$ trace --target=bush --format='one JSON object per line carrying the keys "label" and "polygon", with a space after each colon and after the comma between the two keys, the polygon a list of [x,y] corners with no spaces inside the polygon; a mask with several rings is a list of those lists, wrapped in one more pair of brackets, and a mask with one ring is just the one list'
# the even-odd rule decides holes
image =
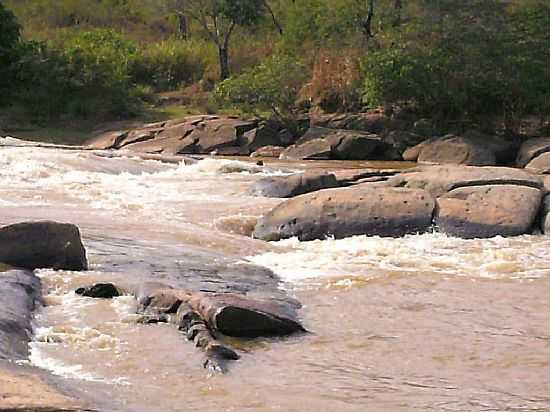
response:
{"label": "bush", "polygon": [[203,42],[196,42],[171,40],[153,44],[141,51],[133,62],[131,72],[134,79],[137,83],[149,85],[160,91],[173,90],[197,81],[202,78],[208,64],[216,59],[215,50],[209,45]]}
{"label": "bush", "polygon": [[13,77],[13,69],[12,65],[16,57],[15,51],[19,41],[20,29],[15,16],[0,3],[0,89],[0,103],[9,99],[9,91]]}
{"label": "bush", "polygon": [[239,108],[247,112],[272,111],[278,116],[287,116],[295,114],[298,94],[308,77],[307,69],[295,59],[287,56],[276,56],[271,57],[261,64],[236,77],[225,80],[218,85],[215,91],[215,95],[219,101],[228,105]]}
{"label": "bush", "polygon": [[54,43],[32,42],[22,46],[18,68],[18,100],[28,111],[41,117],[51,118],[63,116],[104,118],[125,116],[135,112],[140,106],[140,91],[134,84],[129,73],[129,69],[137,52],[137,48],[114,32],[106,29],[76,34],[71,34]]}

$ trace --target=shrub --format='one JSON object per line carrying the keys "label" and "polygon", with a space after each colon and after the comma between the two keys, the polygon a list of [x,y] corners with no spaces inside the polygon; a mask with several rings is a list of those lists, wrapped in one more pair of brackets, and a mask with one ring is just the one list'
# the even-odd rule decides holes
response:
{"label": "shrub", "polygon": [[240,75],[226,80],[220,83],[215,90],[215,96],[222,102],[231,106],[239,108],[247,112],[272,111],[278,116],[290,116],[295,114],[297,97],[308,76],[306,68],[292,57],[275,55],[256,67],[247,71]]}
{"label": "shrub", "polygon": [[55,43],[31,42],[21,48],[21,55],[18,65],[18,99],[26,109],[35,115],[50,118],[63,116],[100,118],[129,115],[138,109],[140,101],[140,93],[133,83],[129,73],[129,68],[137,52],[135,47],[113,31],[105,30],[99,30],[68,35]]}
{"label": "shrub", "polygon": [[216,62],[215,50],[206,42],[169,40],[159,43],[152,44],[141,51],[133,62],[131,73],[137,83],[149,85],[160,91],[172,90],[200,80],[203,76],[206,66],[211,62]]}

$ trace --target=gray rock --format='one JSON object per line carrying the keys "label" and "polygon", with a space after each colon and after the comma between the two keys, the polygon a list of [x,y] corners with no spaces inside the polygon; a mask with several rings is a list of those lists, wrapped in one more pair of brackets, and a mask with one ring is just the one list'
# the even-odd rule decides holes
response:
{"label": "gray rock", "polygon": [[425,232],[431,227],[435,201],[425,190],[414,190],[398,188],[372,188],[368,184],[339,189],[329,189],[299,196],[281,203],[261,219],[256,226],[253,237],[270,241],[293,237],[297,237],[301,240],[323,239],[330,236],[341,238],[358,235],[400,236],[411,233]]}
{"label": "gray rock", "polygon": [[497,236],[514,236],[528,233],[532,230],[534,222],[540,207],[542,194],[540,190],[530,187],[511,185],[490,185],[486,186],[466,187],[455,189],[438,199],[437,215],[435,220],[437,229],[447,234],[463,238],[487,238]]}
{"label": "gray rock", "polygon": [[86,252],[81,241],[79,229],[75,225],[46,221],[41,222],[30,222],[20,223],[0,228],[0,261],[13,266],[27,269],[48,268],[70,270],[87,270]]}
{"label": "gray rock", "polygon": [[32,272],[23,270],[10,270],[4,272],[0,271],[0,359],[11,360],[20,360],[28,358],[28,343],[32,335],[31,321],[32,319],[32,313],[41,302],[41,284],[39,279]]}
{"label": "gray rock", "polygon": [[257,181],[250,190],[250,194],[257,196],[283,198],[288,198],[322,189],[339,187],[339,183],[334,175],[325,172],[307,171],[305,173],[286,176],[271,177],[263,178]]}

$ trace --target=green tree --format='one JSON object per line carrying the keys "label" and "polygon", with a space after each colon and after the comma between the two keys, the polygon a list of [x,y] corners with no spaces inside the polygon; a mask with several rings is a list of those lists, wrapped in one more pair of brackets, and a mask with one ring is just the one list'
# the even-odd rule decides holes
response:
{"label": "green tree", "polygon": [[0,88],[0,101],[8,98],[8,96],[13,74],[12,67],[13,63],[16,58],[16,49],[19,42],[20,28],[13,13],[4,7],[5,6],[0,2]]}
{"label": "green tree", "polygon": [[237,27],[250,27],[255,25],[263,18],[265,11],[263,0],[188,0],[185,9],[188,16],[198,22],[209,38],[217,46],[219,59],[220,75],[221,80],[228,78],[230,74],[229,61],[229,46],[231,37]]}

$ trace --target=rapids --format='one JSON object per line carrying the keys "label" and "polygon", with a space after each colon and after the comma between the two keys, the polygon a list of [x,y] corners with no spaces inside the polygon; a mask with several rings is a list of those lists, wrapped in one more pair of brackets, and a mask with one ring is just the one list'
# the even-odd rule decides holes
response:
{"label": "rapids", "polygon": [[[273,161],[263,168],[247,161],[208,158],[190,166],[127,157],[105,158],[91,152],[13,145],[0,148],[0,225],[25,220],[50,219],[74,223],[80,227],[91,266],[87,273],[38,271],[46,288],[46,306],[36,315],[30,362],[72,382],[113,411],[413,411],[523,411],[550,410],[550,325],[547,314],[550,291],[550,240],[540,236],[463,241],[438,234],[413,235],[398,239],[358,236],[349,239],[300,242],[294,239],[268,244],[245,236],[256,219],[281,200],[246,196],[246,190],[258,177],[311,167],[327,167],[327,163],[285,164]],[[201,354],[169,325],[139,325],[132,298],[123,297],[108,301],[84,299],[72,293],[76,287],[97,281],[134,282],[148,279],[160,280],[177,286],[213,290],[245,290],[252,294],[268,293],[294,297],[302,303],[301,316],[311,334],[279,340],[230,341],[243,355],[226,376],[210,376],[201,366]],[[366,166],[362,163],[332,163],[332,168]],[[280,278],[274,277],[260,266],[273,270]]]}

